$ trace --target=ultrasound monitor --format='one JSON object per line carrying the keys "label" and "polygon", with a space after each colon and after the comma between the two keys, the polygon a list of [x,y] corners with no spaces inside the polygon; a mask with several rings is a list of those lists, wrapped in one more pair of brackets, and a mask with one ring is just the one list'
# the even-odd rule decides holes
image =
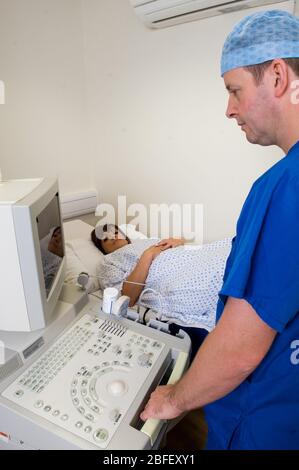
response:
{"label": "ultrasound monitor", "polygon": [[63,231],[60,208],[58,183],[56,179],[48,178],[13,180],[5,181],[0,183],[0,219],[1,233],[0,256],[1,261],[0,272],[1,293],[0,298],[0,330],[19,332],[33,331],[41,329],[49,324],[64,282],[66,261],[65,256]]}

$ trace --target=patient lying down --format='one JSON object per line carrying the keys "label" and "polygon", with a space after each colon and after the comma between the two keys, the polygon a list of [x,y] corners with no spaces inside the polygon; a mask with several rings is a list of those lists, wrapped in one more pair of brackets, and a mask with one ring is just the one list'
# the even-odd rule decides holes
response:
{"label": "patient lying down", "polygon": [[162,314],[162,319],[184,326],[203,328],[208,331],[212,330],[215,325],[216,306],[221,285],[226,261],[231,248],[231,238],[196,247],[185,245],[183,240],[170,238],[165,240],[154,239],[138,240],[131,240],[123,234],[117,226],[110,224],[102,226],[98,225],[91,235],[92,240],[96,247],[105,255],[99,265],[97,273],[102,290],[108,287],[115,287],[131,299],[130,303],[132,307],[137,301],[141,305],[155,310]]}

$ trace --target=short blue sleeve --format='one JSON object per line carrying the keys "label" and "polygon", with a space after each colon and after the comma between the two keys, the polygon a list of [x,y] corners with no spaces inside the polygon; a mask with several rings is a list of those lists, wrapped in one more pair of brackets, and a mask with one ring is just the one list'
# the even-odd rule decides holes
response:
{"label": "short blue sleeve", "polygon": [[243,209],[238,224],[237,233],[229,260],[223,286],[219,295],[223,306],[228,296],[245,299],[250,303],[260,317],[271,327],[280,333],[299,311],[299,178],[285,174],[276,183],[273,188],[264,183],[262,193],[258,187],[253,189]]}

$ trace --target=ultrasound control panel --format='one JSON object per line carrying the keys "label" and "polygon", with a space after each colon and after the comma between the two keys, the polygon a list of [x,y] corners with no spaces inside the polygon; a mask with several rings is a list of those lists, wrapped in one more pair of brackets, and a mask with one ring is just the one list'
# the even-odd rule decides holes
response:
{"label": "ultrasound control panel", "polygon": [[151,385],[158,371],[166,368],[165,361],[170,362],[170,350],[166,343],[168,335],[150,329],[126,320],[120,320],[102,313],[98,304],[86,306],[84,314],[7,387],[2,393],[2,397],[13,403],[30,414],[59,428],[101,449],[107,449],[113,437],[121,438],[117,433],[136,400],[143,389],[146,382]]}

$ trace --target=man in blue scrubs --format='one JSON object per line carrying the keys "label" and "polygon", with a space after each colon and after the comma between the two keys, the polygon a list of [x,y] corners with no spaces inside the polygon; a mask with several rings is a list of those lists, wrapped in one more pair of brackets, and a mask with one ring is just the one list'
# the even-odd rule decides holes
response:
{"label": "man in blue scrubs", "polygon": [[145,420],[151,417],[165,419],[175,418],[185,411],[204,406],[209,429],[207,449],[299,449],[299,58],[299,19],[285,11],[272,10],[251,15],[242,20],[227,38],[222,53],[222,75],[229,94],[227,117],[236,119],[249,142],[266,146],[277,145],[286,155],[254,183],[241,212],[226,269],[217,309],[217,325],[204,342],[190,368],[181,380],[174,385],[157,387],[140,417]]}

